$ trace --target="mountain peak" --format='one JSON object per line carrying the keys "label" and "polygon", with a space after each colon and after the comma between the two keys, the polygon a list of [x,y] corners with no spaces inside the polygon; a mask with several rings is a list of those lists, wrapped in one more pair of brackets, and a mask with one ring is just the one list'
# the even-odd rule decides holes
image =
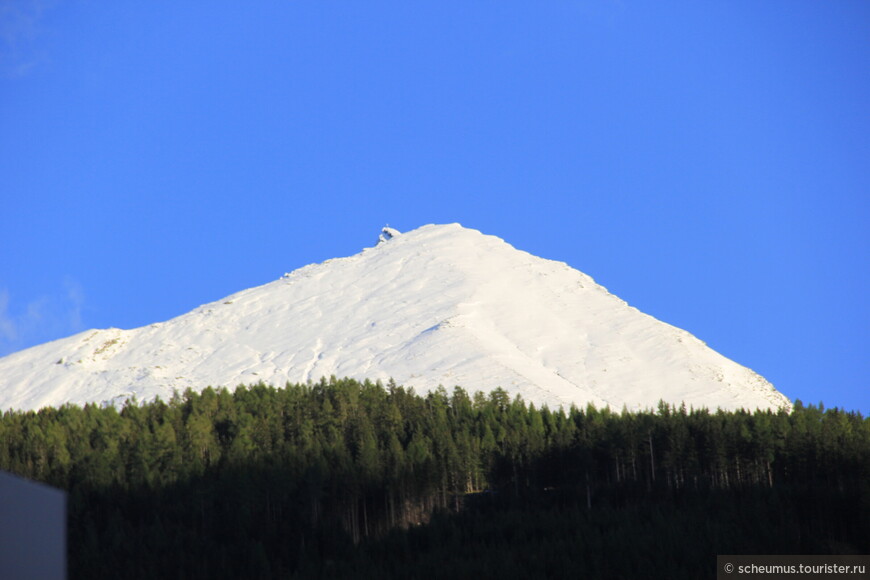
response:
{"label": "mountain peak", "polygon": [[134,395],[140,400],[171,397],[173,390],[265,382],[275,384],[312,381],[331,375],[385,381],[389,379],[422,390],[459,385],[472,392],[500,387],[533,403],[554,406],[592,403],[617,409],[654,408],[658,401],[710,408],[788,408],[790,402],[760,376],[715,352],[692,335],[637,311],[567,264],[543,259],[516,249],[499,238],[454,224],[424,226],[402,234],[389,226],[382,228],[376,250],[301,268],[277,280],[200,307],[167,322],[130,330],[93,330],[0,358],[0,409],[118,400]]}

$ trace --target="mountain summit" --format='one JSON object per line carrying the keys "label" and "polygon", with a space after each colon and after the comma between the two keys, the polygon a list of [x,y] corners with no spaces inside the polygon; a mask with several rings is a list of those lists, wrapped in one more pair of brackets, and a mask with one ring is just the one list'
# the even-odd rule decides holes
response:
{"label": "mountain summit", "polygon": [[587,276],[563,263],[544,259],[516,249],[499,238],[454,224],[428,225],[406,233],[384,227],[375,246],[356,255],[306,266],[262,286],[248,289],[168,321],[130,330],[91,330],[0,358],[0,408],[34,409],[52,404],[118,401],[134,395],[140,400],[171,397],[174,390],[267,382],[281,387],[285,382],[315,381],[330,375],[385,381],[391,378],[418,391],[460,385],[470,392],[500,387],[537,404],[609,406],[616,410],[655,407],[659,401],[709,408],[790,408],[789,400],[756,373],[720,355],[692,335],[632,308]]}

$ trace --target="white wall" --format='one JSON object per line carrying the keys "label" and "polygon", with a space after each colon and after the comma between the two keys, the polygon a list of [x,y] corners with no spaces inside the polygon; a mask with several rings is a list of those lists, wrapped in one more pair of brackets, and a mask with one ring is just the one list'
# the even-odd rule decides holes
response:
{"label": "white wall", "polygon": [[63,491],[0,471],[0,580],[66,580],[66,495]]}

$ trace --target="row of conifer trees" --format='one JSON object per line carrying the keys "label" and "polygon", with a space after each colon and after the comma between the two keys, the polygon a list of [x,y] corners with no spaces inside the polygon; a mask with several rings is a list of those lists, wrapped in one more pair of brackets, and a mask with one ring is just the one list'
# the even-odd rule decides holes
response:
{"label": "row of conifer trees", "polygon": [[[422,553],[439,554],[444,544],[424,539],[463,524],[463,530],[502,520],[520,538],[523,523],[552,517],[552,530],[566,526],[583,537],[598,525],[588,518],[612,519],[613,529],[644,518],[638,511],[659,505],[666,515],[660,538],[679,529],[716,502],[764,506],[775,500],[784,509],[766,515],[770,531],[792,539],[769,548],[794,551],[866,550],[870,537],[870,421],[857,413],[797,403],[792,411],[714,412],[660,404],[658,409],[635,413],[590,407],[553,410],[524,403],[501,390],[470,395],[460,387],[419,395],[401,386],[334,378],[313,384],[258,385],[180,393],[167,402],[128,403],[123,408],[69,405],[32,412],[6,412],[0,420],[0,468],[68,490],[70,577],[176,577],[180,578],[330,576],[337,573],[402,576],[411,568],[419,577],[437,577],[439,568],[421,567]],[[477,550],[500,562],[515,551],[510,542],[493,541]],[[710,532],[735,539],[745,532],[732,518],[727,529]],[[607,576],[614,572],[599,561],[585,561],[586,569]],[[702,553],[741,545],[707,539]],[[553,570],[530,567],[513,566],[516,574],[549,574]],[[563,559],[539,558],[548,565],[568,567]],[[649,557],[627,550],[627,560],[637,562]],[[456,559],[478,567],[478,558]],[[474,537],[463,538],[462,546],[474,545]],[[465,536],[454,530],[450,542]]]}

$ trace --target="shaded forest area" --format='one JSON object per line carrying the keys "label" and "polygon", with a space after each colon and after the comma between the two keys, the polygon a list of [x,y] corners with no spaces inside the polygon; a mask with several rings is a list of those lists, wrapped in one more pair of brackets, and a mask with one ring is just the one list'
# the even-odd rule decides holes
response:
{"label": "shaded forest area", "polygon": [[68,491],[69,578],[516,578],[712,578],[717,554],[865,554],[870,548],[870,420],[854,412],[797,404],[792,412],[688,410],[661,404],[655,412],[630,413],[590,408],[552,411],[512,399],[502,390],[471,396],[459,387],[421,395],[400,386],[333,378],[314,384],[289,384],[280,389],[263,385],[182,393],[171,400],[104,408],[67,406],[28,412],[7,411],[0,419],[0,468]]}

